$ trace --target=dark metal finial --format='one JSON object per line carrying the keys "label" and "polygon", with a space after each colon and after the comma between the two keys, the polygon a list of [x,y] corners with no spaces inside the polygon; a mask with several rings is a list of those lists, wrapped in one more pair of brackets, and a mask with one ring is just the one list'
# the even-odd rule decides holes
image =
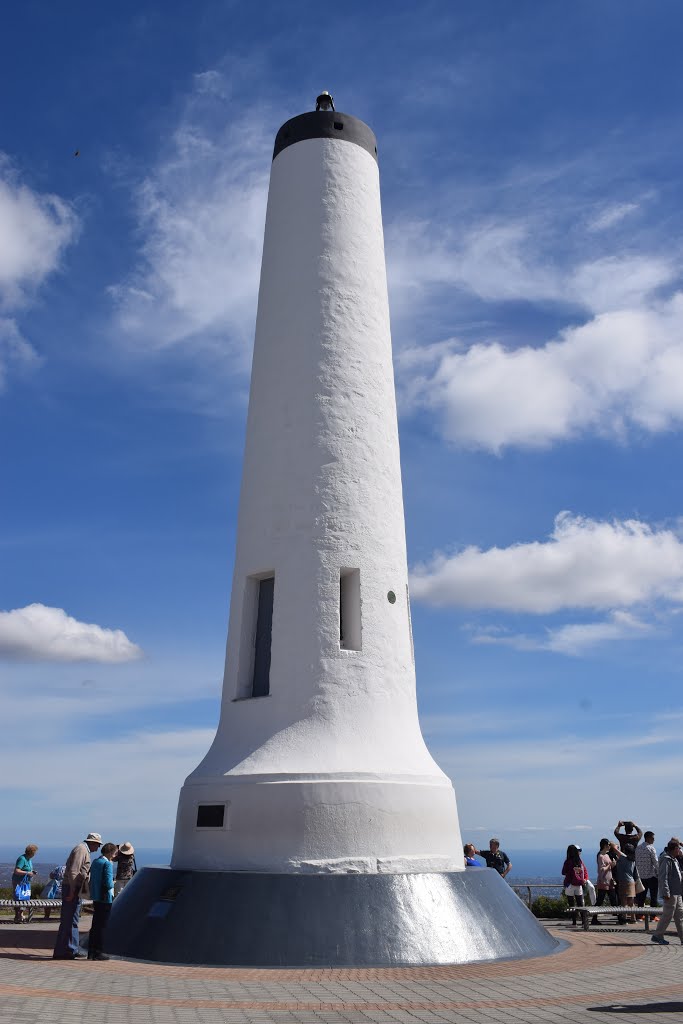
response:
{"label": "dark metal finial", "polygon": [[326,89],[317,97],[316,104],[316,111],[325,111],[330,110],[334,111],[335,109],[333,98]]}

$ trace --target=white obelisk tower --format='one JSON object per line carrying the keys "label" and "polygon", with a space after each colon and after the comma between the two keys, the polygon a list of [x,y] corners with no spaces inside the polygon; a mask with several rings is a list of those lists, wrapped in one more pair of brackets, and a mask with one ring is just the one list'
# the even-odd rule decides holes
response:
{"label": "white obelisk tower", "polygon": [[317,111],[292,119],[278,133],[270,178],[220,726],[210,752],[187,780],[181,792],[172,867],[283,872],[389,872],[461,870],[463,859],[453,787],[427,751],[418,722],[409,602],[404,519],[378,169],[374,134],[360,121],[332,110],[324,94]]}
{"label": "white obelisk tower", "polygon": [[557,946],[495,870],[465,870],[453,787],[424,746],[417,715],[403,507],[376,142],[367,124],[335,110],[330,95],[323,93],[315,110],[287,121],[276,135],[268,201],[220,724],[209,752],[181,789],[171,866],[142,869],[115,901],[106,935],[107,949],[120,955],[163,962],[263,966],[354,966],[450,963],[549,953]]}

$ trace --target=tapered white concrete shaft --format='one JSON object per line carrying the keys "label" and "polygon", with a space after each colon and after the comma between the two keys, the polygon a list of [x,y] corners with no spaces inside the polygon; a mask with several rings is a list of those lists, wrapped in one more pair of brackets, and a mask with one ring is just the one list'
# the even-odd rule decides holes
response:
{"label": "tapered white concrete shaft", "polygon": [[[181,790],[172,866],[176,867],[287,872],[316,871],[433,871],[462,869],[463,857],[453,788],[427,751],[418,723],[410,619],[404,520],[378,171],[373,152],[341,137],[312,137],[285,146],[274,158],[270,182],[253,361],[221,717],[213,746]],[[259,579],[274,576],[269,695],[251,698]],[[223,827],[197,827],[198,806],[226,804]],[[340,579],[348,569],[357,571],[350,583],[344,647],[340,642]],[[334,114],[345,127],[356,119]]]}

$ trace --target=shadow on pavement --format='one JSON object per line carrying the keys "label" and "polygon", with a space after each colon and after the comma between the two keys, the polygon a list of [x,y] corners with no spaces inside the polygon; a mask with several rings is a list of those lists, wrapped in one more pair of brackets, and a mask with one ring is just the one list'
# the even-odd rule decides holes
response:
{"label": "shadow on pavement", "polygon": [[679,1013],[683,1012],[683,1002],[659,1002],[644,1004],[613,1004],[601,1006],[593,1006],[585,1007],[588,1011],[608,1013],[640,1013],[644,1014],[649,1013]]}
{"label": "shadow on pavement", "polygon": [[6,948],[35,949],[53,949],[56,936],[56,929],[34,928],[30,924],[16,927],[12,930],[4,931],[0,938],[0,944]]}

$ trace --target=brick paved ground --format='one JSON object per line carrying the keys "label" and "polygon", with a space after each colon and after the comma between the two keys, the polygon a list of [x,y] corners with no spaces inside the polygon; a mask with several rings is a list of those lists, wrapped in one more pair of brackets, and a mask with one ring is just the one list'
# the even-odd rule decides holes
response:
{"label": "brick paved ground", "polygon": [[565,1021],[599,1024],[676,1022],[683,1019],[683,951],[674,933],[669,947],[655,946],[639,926],[616,931],[576,931],[564,923],[551,926],[554,934],[569,941],[569,947],[551,957],[515,962],[442,968],[351,970],[252,970],[162,966],[117,960],[106,963],[52,961],[51,954],[57,922],[22,925],[0,924],[0,1024],[149,1024],[340,1024],[392,1024],[396,1022],[460,1022],[474,1024]]}

